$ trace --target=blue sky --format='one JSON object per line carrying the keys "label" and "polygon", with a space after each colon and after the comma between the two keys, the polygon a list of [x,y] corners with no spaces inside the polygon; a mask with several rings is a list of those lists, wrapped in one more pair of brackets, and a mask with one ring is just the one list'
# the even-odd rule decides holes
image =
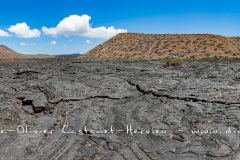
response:
{"label": "blue sky", "polygon": [[176,33],[180,34],[183,33],[189,34],[206,33],[228,36],[240,36],[240,1],[236,0],[170,0],[166,1],[156,0],[123,0],[119,1],[107,0],[32,0],[0,0],[0,43],[9,47],[18,52],[36,54],[60,54],[85,53],[99,44],[119,33],[124,32],[157,33],[155,34]]}

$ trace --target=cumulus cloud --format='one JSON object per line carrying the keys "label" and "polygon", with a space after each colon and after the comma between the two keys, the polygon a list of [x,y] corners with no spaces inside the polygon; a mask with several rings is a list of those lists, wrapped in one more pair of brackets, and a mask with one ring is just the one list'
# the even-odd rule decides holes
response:
{"label": "cumulus cloud", "polygon": [[89,40],[86,40],[87,45],[88,44],[89,44],[93,43]]}
{"label": "cumulus cloud", "polygon": [[15,34],[17,37],[24,38],[31,38],[40,37],[41,33],[39,30],[35,29],[33,29],[31,30],[29,26],[24,22],[22,23],[18,23],[15,25],[10,26],[8,29],[9,32],[10,30],[10,32]]}
{"label": "cumulus cloud", "polygon": [[55,45],[58,43],[56,41],[52,41],[48,44]]}
{"label": "cumulus cloud", "polygon": [[116,29],[112,26],[107,28],[102,26],[101,27],[93,28],[91,26],[89,22],[91,18],[90,16],[86,15],[80,15],[82,16],[76,15],[70,15],[70,16],[65,18],[61,21],[59,23],[56,27],[48,28],[46,27],[42,27],[42,32],[43,30],[44,34],[54,36],[62,35],[66,36],[75,35],[93,38],[110,38],[119,33],[123,33],[127,32],[127,30],[121,29]]}
{"label": "cumulus cloud", "polygon": [[0,29],[0,37],[10,37],[11,35],[5,31]]}

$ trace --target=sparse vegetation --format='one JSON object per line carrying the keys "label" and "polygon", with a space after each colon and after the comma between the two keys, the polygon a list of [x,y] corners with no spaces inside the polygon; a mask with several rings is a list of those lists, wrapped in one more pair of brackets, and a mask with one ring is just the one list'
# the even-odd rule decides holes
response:
{"label": "sparse vegetation", "polygon": [[[181,35],[175,34],[162,34],[158,35],[150,34],[123,33],[114,37],[85,54],[81,59],[105,59],[103,58],[111,59],[126,60],[124,59],[137,60],[157,60],[162,59],[164,60],[168,58],[173,59],[180,59],[184,61],[187,59],[192,61],[206,59],[215,59],[221,60],[223,59],[230,58],[230,62],[234,58],[240,58],[240,37],[225,37],[216,35],[200,34],[195,35],[193,34],[185,34]],[[1,50],[2,45],[0,47],[0,58],[17,58],[15,57],[5,57],[10,55],[11,54]]]}
{"label": "sparse vegetation", "polygon": [[[100,58],[125,58],[129,59],[133,58],[136,59],[140,58],[145,59],[160,59],[168,58],[190,59],[215,58],[222,59],[226,59],[226,55],[230,58],[235,58],[239,56],[240,50],[240,38],[232,38],[215,35],[201,34],[193,35],[195,34],[185,34],[181,35],[167,34],[161,35],[147,34],[127,33],[119,34],[108,41],[88,52],[85,56],[89,58],[94,58],[94,53],[98,52]],[[217,55],[217,57],[213,56]]]}

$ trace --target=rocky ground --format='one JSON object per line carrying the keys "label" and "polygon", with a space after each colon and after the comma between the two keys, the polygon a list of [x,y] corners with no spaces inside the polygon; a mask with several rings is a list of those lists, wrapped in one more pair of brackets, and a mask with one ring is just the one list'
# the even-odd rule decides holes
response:
{"label": "rocky ground", "polygon": [[154,62],[133,63],[125,62],[87,62],[70,61],[55,62],[32,61],[28,62],[0,62],[0,154],[2,160],[34,160],[61,160],[164,160],[221,160],[240,159],[240,63],[193,63],[189,66],[181,67],[166,66],[162,63]]}

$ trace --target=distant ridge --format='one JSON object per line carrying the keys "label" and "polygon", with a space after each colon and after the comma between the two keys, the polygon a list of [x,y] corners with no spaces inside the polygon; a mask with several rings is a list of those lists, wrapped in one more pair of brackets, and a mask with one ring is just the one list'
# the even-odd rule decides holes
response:
{"label": "distant ridge", "polygon": [[147,59],[170,58],[176,58],[189,59],[187,58],[195,59],[208,58],[212,57],[223,58],[240,58],[240,37],[227,37],[218,35],[204,34],[149,34],[127,33],[120,33],[104,43],[99,45],[87,53],[82,57],[87,58],[126,58]]}
{"label": "distant ridge", "polygon": [[83,54],[77,53],[73,53],[75,54],[66,54],[58,55],[54,55],[54,57],[78,57],[82,55]]}

